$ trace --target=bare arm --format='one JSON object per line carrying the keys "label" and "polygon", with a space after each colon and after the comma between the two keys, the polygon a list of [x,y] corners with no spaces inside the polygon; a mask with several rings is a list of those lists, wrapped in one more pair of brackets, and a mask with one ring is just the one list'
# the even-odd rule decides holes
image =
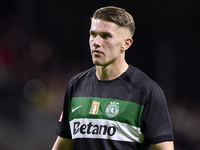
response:
{"label": "bare arm", "polygon": [[72,150],[72,140],[70,139],[65,138],[58,136],[52,149],[53,150]]}
{"label": "bare arm", "polygon": [[152,150],[174,150],[174,142],[172,141],[166,141],[168,142],[163,142],[155,144],[152,144],[151,146]]}

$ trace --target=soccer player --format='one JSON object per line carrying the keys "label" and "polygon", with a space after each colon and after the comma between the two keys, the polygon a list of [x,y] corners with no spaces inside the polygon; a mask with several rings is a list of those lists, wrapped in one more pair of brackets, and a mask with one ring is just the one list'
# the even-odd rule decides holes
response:
{"label": "soccer player", "polygon": [[174,150],[173,140],[174,140],[171,124],[165,97],[159,85],[137,68],[126,62],[125,57],[125,52],[132,45],[133,41],[132,37],[135,30],[135,25],[133,17],[124,9],[112,6],[97,9],[91,20],[90,36],[89,40],[93,64],[95,66],[73,77],[70,82],[67,89],[62,113],[56,131],[58,136],[52,150],[139,150],[148,150],[150,146],[154,150]]}

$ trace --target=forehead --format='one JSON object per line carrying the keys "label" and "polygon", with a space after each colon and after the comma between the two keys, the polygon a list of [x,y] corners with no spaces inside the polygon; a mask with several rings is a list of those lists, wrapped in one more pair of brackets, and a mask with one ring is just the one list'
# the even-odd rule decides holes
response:
{"label": "forehead", "polygon": [[112,22],[110,22],[98,19],[92,19],[91,25],[91,29],[92,31],[103,32],[108,31],[106,32],[110,31],[111,32],[116,30],[120,27],[119,26]]}

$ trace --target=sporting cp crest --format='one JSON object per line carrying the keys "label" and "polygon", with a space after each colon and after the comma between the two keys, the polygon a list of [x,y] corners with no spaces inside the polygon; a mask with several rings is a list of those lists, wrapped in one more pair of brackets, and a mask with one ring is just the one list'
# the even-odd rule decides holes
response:
{"label": "sporting cp crest", "polygon": [[118,114],[119,110],[119,103],[114,101],[115,102],[110,102],[110,104],[108,104],[107,108],[106,106],[106,114],[109,118],[113,118],[114,117]]}

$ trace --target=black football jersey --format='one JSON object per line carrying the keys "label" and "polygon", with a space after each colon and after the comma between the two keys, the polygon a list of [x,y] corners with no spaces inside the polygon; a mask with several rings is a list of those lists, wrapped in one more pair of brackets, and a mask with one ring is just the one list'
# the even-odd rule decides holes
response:
{"label": "black football jersey", "polygon": [[73,150],[148,150],[150,144],[173,140],[173,136],[171,124],[165,97],[161,89],[156,82],[152,80],[140,70],[130,65],[126,72],[125,72],[119,77],[113,80],[105,81],[98,80],[96,76],[96,67],[94,67],[73,77],[69,84],[66,94],[64,104],[63,111],[57,127],[56,132],[59,136],[72,139],[73,141]]}

